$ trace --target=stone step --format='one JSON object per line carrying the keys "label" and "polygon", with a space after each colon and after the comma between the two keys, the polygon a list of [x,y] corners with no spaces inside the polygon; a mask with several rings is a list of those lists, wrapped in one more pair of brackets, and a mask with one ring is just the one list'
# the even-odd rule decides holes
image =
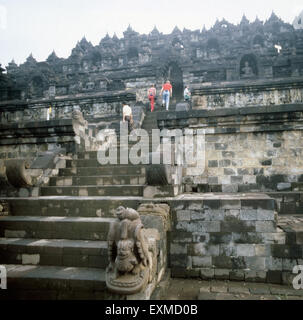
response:
{"label": "stone step", "polygon": [[39,239],[58,239],[81,240],[95,240],[106,241],[110,223],[116,220],[112,218],[106,218],[62,217],[13,216],[9,216],[1,218],[0,225],[0,238],[23,238],[30,239],[28,238]]}
{"label": "stone step", "polygon": [[147,182],[145,176],[139,175],[130,175],[110,176],[88,176],[76,177],[78,176],[70,177],[51,177],[49,185],[52,186],[79,186],[83,185],[90,186],[115,185],[143,185]]}
{"label": "stone step", "polygon": [[[81,168],[85,167],[85,168],[89,167],[93,167],[97,168],[99,167],[116,166],[120,166],[120,158],[118,155],[117,158],[106,158],[108,159],[106,160],[111,162],[105,165],[100,163],[97,159],[88,159],[70,160],[66,160],[66,168]],[[128,158],[128,166],[137,166],[137,164],[131,159],[135,159],[135,160],[140,161],[140,159],[138,160],[138,157],[134,158],[130,156]],[[118,163],[113,163],[116,162]]]}
{"label": "stone step", "polygon": [[[96,151],[91,151],[89,152],[81,152],[77,153],[74,157],[74,160],[96,160],[98,156],[98,152]],[[117,152],[117,160],[121,159],[120,158],[120,150],[118,147]],[[106,156],[108,157],[108,153]],[[101,152],[100,155],[102,155]]]}
{"label": "stone step", "polygon": [[61,266],[72,267],[81,267],[106,268],[108,263],[107,258],[107,250],[108,246],[106,241],[90,241],[76,240],[54,239],[39,239],[5,238],[0,238],[0,264],[12,264],[35,265]]}
{"label": "stone step", "polygon": [[117,197],[91,197],[85,198],[81,197],[49,197],[43,198],[20,198],[6,199],[9,204],[12,216],[53,216],[66,217],[64,216],[73,217],[108,217],[112,218],[115,217],[115,210],[120,206],[138,209],[141,199],[143,198]]}
{"label": "stone step", "polygon": [[77,196],[81,197],[98,196],[143,196],[143,185],[106,185],[102,186],[62,186],[58,187],[56,186],[40,187],[40,196]]}
{"label": "stone step", "polygon": [[94,176],[107,175],[111,176],[122,175],[145,175],[146,171],[146,170],[145,166],[137,165],[139,166],[127,165],[114,166],[116,165],[112,166],[108,166],[90,167],[83,167],[65,168],[59,169],[59,176]]}
{"label": "stone step", "polygon": [[7,274],[7,290],[2,290],[0,297],[1,300],[9,299],[32,300],[54,300],[75,299],[88,300],[98,299],[102,300],[107,298],[108,294],[106,290],[105,275],[105,271],[101,269],[91,268],[64,267],[48,266],[34,266],[12,265],[6,264]]}

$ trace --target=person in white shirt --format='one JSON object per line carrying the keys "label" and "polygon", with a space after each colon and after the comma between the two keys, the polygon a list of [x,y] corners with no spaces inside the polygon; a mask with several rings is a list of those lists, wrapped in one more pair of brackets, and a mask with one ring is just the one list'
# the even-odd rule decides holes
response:
{"label": "person in white shirt", "polygon": [[191,97],[191,93],[186,85],[184,92],[184,101],[189,101]]}
{"label": "person in white shirt", "polygon": [[125,102],[122,103],[123,107],[123,122],[128,122],[128,127],[131,128],[133,127],[133,119],[132,110],[130,106]]}

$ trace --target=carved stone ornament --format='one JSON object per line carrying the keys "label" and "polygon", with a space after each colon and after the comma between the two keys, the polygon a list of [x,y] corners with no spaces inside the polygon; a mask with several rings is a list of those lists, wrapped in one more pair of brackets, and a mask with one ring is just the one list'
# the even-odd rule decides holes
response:
{"label": "carved stone ornament", "polygon": [[28,187],[32,186],[32,179],[30,175],[28,174],[27,170],[30,166],[28,161],[21,159],[15,159],[13,160],[9,160],[5,161],[6,171],[6,175],[8,180],[11,185],[17,188]]}
{"label": "carved stone ornament", "polygon": [[76,109],[77,110],[73,110],[72,114],[72,118],[74,122],[78,122],[80,124],[84,126],[87,126],[87,121],[84,119],[83,114],[81,111]]}
{"label": "carved stone ornament", "polygon": [[106,285],[110,292],[119,294],[128,295],[137,293],[145,289],[148,283],[152,281],[154,275],[155,257],[155,246],[150,245],[145,235],[145,230],[137,211],[129,208],[120,207],[116,210],[117,220],[111,224],[108,236],[108,243],[109,265],[106,271]]}

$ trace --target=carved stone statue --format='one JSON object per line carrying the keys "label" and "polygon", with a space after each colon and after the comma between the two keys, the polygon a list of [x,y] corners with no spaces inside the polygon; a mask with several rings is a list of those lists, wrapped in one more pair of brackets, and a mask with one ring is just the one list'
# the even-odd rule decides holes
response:
{"label": "carved stone statue", "polygon": [[84,126],[88,125],[87,124],[87,121],[84,119],[83,114],[80,110],[75,109],[72,113],[72,117],[73,121],[75,121],[80,122],[78,123]]}
{"label": "carved stone statue", "polygon": [[245,65],[242,69],[242,76],[243,78],[247,78],[253,76],[254,74],[254,73],[251,67],[250,66],[248,60],[247,62],[246,60]]}
{"label": "carved stone statue", "polygon": [[106,271],[106,283],[110,292],[128,295],[137,293],[144,289],[152,279],[154,270],[153,251],[148,242],[144,233],[144,228],[139,215],[137,211],[129,208],[119,207],[116,211],[117,220],[111,224],[108,236],[108,245],[109,265]]}

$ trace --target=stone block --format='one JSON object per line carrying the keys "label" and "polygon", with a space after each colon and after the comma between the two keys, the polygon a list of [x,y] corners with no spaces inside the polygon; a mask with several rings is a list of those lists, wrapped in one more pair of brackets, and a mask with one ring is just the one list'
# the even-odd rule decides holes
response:
{"label": "stone block", "polygon": [[275,257],[282,258],[297,259],[299,258],[300,259],[303,257],[302,246],[293,244],[294,245],[279,245],[275,244],[271,246],[272,250],[272,255]]}
{"label": "stone block", "polygon": [[283,232],[278,232],[276,233],[259,233],[259,234],[262,238],[264,243],[267,244],[280,244],[282,245],[286,243],[286,234]]}
{"label": "stone block", "polygon": [[224,160],[220,160],[219,163],[219,167],[224,168],[229,167],[231,164],[231,160],[227,159],[222,159]]}
{"label": "stone block", "polygon": [[238,191],[238,185],[236,184],[232,184],[234,185],[222,185],[222,192],[225,193],[237,193]]}
{"label": "stone block", "polygon": [[237,254],[237,248],[235,244],[230,243],[228,244],[220,244],[220,256],[229,256],[227,257],[236,256]]}
{"label": "stone block", "polygon": [[228,269],[215,269],[215,279],[220,280],[229,280],[229,276],[230,270]]}
{"label": "stone block", "polygon": [[240,212],[240,218],[241,220],[252,221],[256,221],[257,219],[257,210],[253,209],[241,209]]}
{"label": "stone block", "polygon": [[232,176],[236,174],[236,171],[233,169],[229,168],[225,168],[224,171],[224,175],[229,176],[227,175]]}
{"label": "stone block", "polygon": [[230,277],[230,281],[244,281],[245,279],[245,275],[244,270],[232,270],[229,275]]}
{"label": "stone block", "polygon": [[192,264],[194,268],[203,268],[212,267],[212,257],[208,256],[203,256],[205,257],[192,257]]}
{"label": "stone block", "polygon": [[275,200],[273,199],[242,199],[241,202],[241,206],[244,210],[244,208],[251,209],[260,209],[271,210],[275,210]]}
{"label": "stone block", "polygon": [[192,233],[192,241],[189,242],[199,243],[201,242],[205,243],[209,243],[210,241],[210,233],[205,233],[196,232]]}
{"label": "stone block", "polygon": [[256,232],[267,233],[272,233],[276,231],[277,229],[276,224],[274,222],[270,221],[256,221]]}
{"label": "stone block", "polygon": [[232,209],[230,210],[225,210],[225,216],[226,218],[231,217],[239,219],[240,215],[240,210],[238,209]]}
{"label": "stone block", "polygon": [[242,184],[243,182],[243,176],[231,176],[231,183],[234,184]]}
{"label": "stone block", "polygon": [[170,262],[172,267],[174,267],[187,268],[188,258],[187,254],[171,254],[170,257]]}
{"label": "stone block", "polygon": [[191,211],[190,220],[197,221],[195,220],[208,221],[210,220],[206,218],[208,218],[205,211],[203,210],[199,210],[201,211]]}
{"label": "stone block", "polygon": [[275,221],[275,212],[271,210],[258,209],[257,212],[257,216],[256,220],[261,221]]}
{"label": "stone block", "polygon": [[208,280],[213,279],[215,274],[215,270],[211,268],[201,268],[200,271],[200,276],[202,280]]}
{"label": "stone block", "polygon": [[251,257],[255,256],[255,246],[252,244],[239,244],[235,247],[237,247],[237,256],[240,257]]}
{"label": "stone block", "polygon": [[187,245],[185,244],[180,245],[180,244],[171,243],[170,248],[170,253],[173,255],[185,254],[186,256],[187,252]]}
{"label": "stone block", "polygon": [[232,258],[229,256],[225,256],[219,255],[221,256],[213,257],[213,265],[216,267],[214,268],[225,269],[232,269],[233,265]]}
{"label": "stone block", "polygon": [[282,258],[277,258],[273,257],[269,256],[271,257],[266,257],[266,269],[276,271],[282,271]]}
{"label": "stone block", "polygon": [[22,254],[22,264],[25,265],[38,265],[40,262],[40,255],[38,254]]}
{"label": "stone block", "polygon": [[211,233],[209,243],[212,244],[226,244],[230,242],[231,242],[232,238],[232,234],[230,233]]}
{"label": "stone block", "polygon": [[255,232],[256,230],[256,222],[254,221],[242,221],[234,217],[227,217],[229,218],[221,222],[221,232],[234,232],[238,233],[245,232]]}
{"label": "stone block", "polygon": [[220,250],[219,245],[210,245],[203,243],[199,243],[197,244],[192,244],[188,245],[188,249],[187,254],[191,256],[218,256]]}
{"label": "stone block", "polygon": [[192,201],[189,203],[188,204],[187,210],[188,208],[188,210],[203,211],[202,208],[203,210],[203,201],[196,202]]}
{"label": "stone block", "polygon": [[186,278],[186,268],[174,267],[172,267],[171,270],[171,276],[174,278]]}
{"label": "stone block", "polygon": [[179,230],[183,230],[189,232],[200,232],[205,233],[216,232],[220,232],[220,222],[218,221],[198,221],[196,222],[178,222],[176,226],[176,229]]}
{"label": "stone block", "polygon": [[[171,232],[171,241],[175,242],[176,243],[191,243],[193,240],[193,234],[190,232],[178,231],[176,232]],[[198,240],[197,242],[199,242]]]}
{"label": "stone block", "polygon": [[291,286],[293,285],[293,281],[296,276],[296,274],[294,274],[291,272],[284,272],[283,270],[282,275],[282,284],[285,285]]}
{"label": "stone block", "polygon": [[259,233],[253,232],[245,232],[237,233],[233,232],[232,235],[232,239],[235,244],[259,244],[263,242],[262,239],[262,238]]}
{"label": "stone block", "polygon": [[256,256],[265,257],[266,257],[270,256],[271,252],[271,248],[270,245],[268,245],[256,244],[255,247]]}
{"label": "stone block", "polygon": [[251,269],[249,270],[253,270],[260,271],[265,270],[266,264],[266,258],[264,257],[244,257],[244,260],[246,264],[247,268]]}
{"label": "stone block", "polygon": [[245,280],[246,282],[250,282],[265,283],[266,281],[267,272],[265,271],[248,270],[244,270]]}
{"label": "stone block", "polygon": [[228,147],[228,144],[220,143],[215,143],[215,150],[224,151],[226,151]]}
{"label": "stone block", "polygon": [[239,200],[235,200],[221,199],[220,204],[221,202],[221,209],[228,210],[233,210],[240,209],[241,207],[241,201]]}
{"label": "stone block", "polygon": [[206,221],[204,222],[200,222],[200,227],[202,232],[212,233],[213,232],[220,232],[220,222],[218,221]]}
{"label": "stone block", "polygon": [[291,191],[291,183],[278,183],[277,186],[277,190],[280,191]]}
{"label": "stone block", "polygon": [[245,184],[254,185],[255,187],[256,183],[256,176],[250,175],[244,175],[243,178],[243,183]]}
{"label": "stone block", "polygon": [[224,209],[222,208],[221,207],[221,202],[219,200],[215,199],[208,199],[203,201],[203,205],[204,209]]}
{"label": "stone block", "polygon": [[282,259],[282,269],[283,273],[285,271],[291,271],[292,273],[293,268],[298,265],[298,261],[295,259]]}
{"label": "stone block", "polygon": [[218,166],[218,161],[216,160],[211,160],[209,161],[208,162],[208,168],[217,168]]}
{"label": "stone block", "polygon": [[246,269],[246,265],[245,258],[243,257],[234,257],[230,258],[232,259],[232,268],[233,270]]}
{"label": "stone block", "polygon": [[225,212],[224,210],[220,210],[215,209],[211,210],[205,210],[205,221],[222,221],[224,220]]}
{"label": "stone block", "polygon": [[177,220],[180,221],[190,221],[191,219],[191,211],[189,210],[179,210],[175,213],[177,213]]}
{"label": "stone block", "polygon": [[269,270],[267,273],[267,282],[273,284],[282,284],[282,271],[275,271]]}

